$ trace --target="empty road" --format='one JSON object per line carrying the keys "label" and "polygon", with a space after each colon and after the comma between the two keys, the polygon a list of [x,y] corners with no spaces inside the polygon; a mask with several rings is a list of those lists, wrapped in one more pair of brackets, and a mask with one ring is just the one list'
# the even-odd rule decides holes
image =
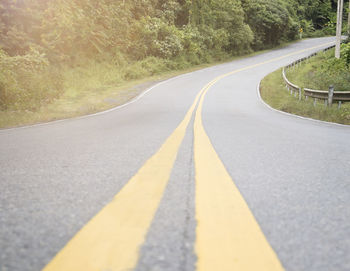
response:
{"label": "empty road", "polygon": [[0,271],[58,270],[71,271],[106,270],[171,271],[218,270],[263,271],[283,270],[292,271],[350,271],[350,127],[318,122],[286,115],[272,110],[262,103],[257,94],[257,86],[264,76],[281,67],[330,45],[335,38],[321,38],[302,41],[276,50],[182,75],[160,83],[140,98],[125,106],[102,114],[18,129],[0,130]]}

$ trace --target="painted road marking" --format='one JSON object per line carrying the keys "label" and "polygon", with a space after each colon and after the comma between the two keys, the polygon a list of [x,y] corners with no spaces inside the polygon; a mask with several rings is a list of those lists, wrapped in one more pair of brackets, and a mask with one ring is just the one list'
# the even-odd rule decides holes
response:
{"label": "painted road marking", "polygon": [[132,270],[137,263],[139,249],[143,242],[147,233],[169,179],[177,153],[186,131],[196,105],[202,92],[197,95],[193,104],[187,113],[184,119],[162,146],[157,153],[152,156],[137,173],[123,188],[107,206],[106,206],[84,227],[73,238],[55,257],[44,269],[46,271],[75,271]]}
{"label": "painted road marking", "polygon": [[279,271],[284,270],[277,256],[269,244],[254,217],[214,149],[203,127],[201,114],[205,92],[200,101],[196,114],[194,129],[194,147],[195,175],[196,219],[197,223],[195,248],[197,257],[197,271],[213,270],[228,271],[234,270],[245,271],[253,271],[257,270],[266,271]]}
{"label": "painted road marking", "polygon": [[[282,270],[276,257],[240,194],[216,153],[203,127],[201,116],[202,106],[205,93],[219,80],[230,75],[310,50],[322,47],[331,43],[327,43],[292,53],[227,73],[216,78],[205,86],[198,94],[183,120],[162,146],[140,169],[129,181],[110,203],[106,206],[77,233],[43,270],[48,271],[93,271],[110,270],[117,271],[133,269],[137,265],[139,248],[143,243],[169,179],[178,151],[198,102],[200,106],[197,110],[194,130],[195,134],[195,147],[196,187],[196,217],[198,221],[196,249],[198,256],[197,270],[232,270],[231,262],[235,263],[236,270]],[[248,258],[263,264],[257,268],[248,266]],[[232,213],[214,214],[219,211]],[[237,215],[244,218],[237,221]],[[217,219],[212,223],[209,219]]]}
{"label": "painted road marking", "polygon": [[262,62],[226,73],[214,79],[204,88],[196,113],[194,125],[194,152],[195,174],[195,193],[196,219],[197,223],[195,248],[197,257],[196,271],[205,271],[217,270],[224,271],[238,270],[243,271],[283,271],[284,269],[277,256],[269,244],[249,208],[212,145],[202,123],[202,110],[204,98],[210,87],[220,80],[228,76],[297,54],[327,45],[323,44]]}

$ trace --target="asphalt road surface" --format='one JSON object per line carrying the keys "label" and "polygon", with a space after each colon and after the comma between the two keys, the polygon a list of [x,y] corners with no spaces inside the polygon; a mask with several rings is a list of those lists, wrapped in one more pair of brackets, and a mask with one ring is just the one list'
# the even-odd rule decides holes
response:
{"label": "asphalt road surface", "polygon": [[334,38],[322,38],[302,41],[284,48],[179,76],[161,83],[131,104],[103,114],[30,127],[0,131],[0,271],[59,270],[69,271],[106,270],[231,270],[350,271],[350,127],[318,122],[286,115],[272,110],[262,103],[257,94],[257,85],[264,76],[282,66],[330,45]]}

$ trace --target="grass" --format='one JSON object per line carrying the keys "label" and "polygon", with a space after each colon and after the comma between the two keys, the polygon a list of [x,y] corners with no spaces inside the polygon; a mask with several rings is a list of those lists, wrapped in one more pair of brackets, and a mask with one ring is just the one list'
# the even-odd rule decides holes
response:
{"label": "grass", "polygon": [[58,99],[46,104],[35,110],[14,110],[9,109],[0,111],[0,128],[6,128],[34,124],[75,117],[94,113],[109,109],[123,104],[129,101],[154,84],[160,81],[177,75],[183,73],[206,67],[208,65],[201,65],[184,69],[172,71],[167,70],[159,71],[154,74],[151,72],[145,73],[146,68],[141,70],[135,65],[125,68],[126,77],[131,79],[123,79],[120,75],[120,69],[113,67],[108,63],[87,63],[84,67],[68,68],[63,72],[64,82],[64,92]]}
{"label": "grass", "polygon": [[[280,69],[270,74],[262,80],[260,90],[262,99],[275,109],[294,114],[315,119],[331,122],[350,125],[350,103],[344,103],[340,110],[335,103],[332,107],[325,107],[323,102],[317,102],[316,106],[313,105],[313,100],[311,99],[307,100],[303,99],[300,101],[292,95],[290,93],[286,88],[282,76],[282,69]],[[294,83],[304,87],[305,80],[308,80],[306,74],[310,71],[308,66],[304,67],[294,71],[293,77],[288,75],[289,80]],[[323,84],[321,81],[319,84]]]}
{"label": "grass", "polygon": [[[47,103],[34,110],[18,110],[10,109],[0,111],[0,128],[8,128],[47,122],[62,119],[71,118],[103,111],[124,104],[137,96],[146,89],[160,81],[179,75],[222,63],[231,61],[245,57],[252,56],[269,51],[265,50],[241,56],[227,58],[221,61],[207,60],[208,63],[200,64],[195,65],[182,60],[171,62],[167,60],[152,58],[146,59],[142,61],[130,64],[124,63],[118,63],[110,64],[114,61],[103,61],[99,62],[93,61],[87,61],[76,67],[66,67],[63,72],[63,94],[56,99]],[[279,47],[285,46],[293,42],[280,45]]]}
{"label": "grass", "polygon": [[346,64],[343,58],[338,60],[334,58],[334,49],[324,52],[319,53],[308,61],[302,63],[302,65],[298,66],[294,69],[288,69],[286,72],[287,77],[290,81],[299,86],[319,90],[328,90],[330,85],[334,85],[336,91],[345,91],[350,90],[350,73],[349,69]]}

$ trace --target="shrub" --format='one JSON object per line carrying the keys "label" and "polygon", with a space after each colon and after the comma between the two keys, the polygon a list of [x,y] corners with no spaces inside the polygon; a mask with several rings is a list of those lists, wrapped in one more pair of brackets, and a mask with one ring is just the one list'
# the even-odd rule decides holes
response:
{"label": "shrub", "polygon": [[349,68],[350,62],[350,43],[346,43],[341,45],[341,56],[344,61],[345,61],[347,68]]}
{"label": "shrub", "polygon": [[45,56],[37,51],[32,49],[27,55],[10,57],[4,51],[0,50],[0,68],[2,72],[0,75],[0,109],[21,110],[30,110],[35,111],[42,105],[50,102],[59,96],[62,90],[62,78],[56,68],[49,66],[48,62]]}

